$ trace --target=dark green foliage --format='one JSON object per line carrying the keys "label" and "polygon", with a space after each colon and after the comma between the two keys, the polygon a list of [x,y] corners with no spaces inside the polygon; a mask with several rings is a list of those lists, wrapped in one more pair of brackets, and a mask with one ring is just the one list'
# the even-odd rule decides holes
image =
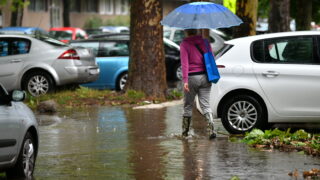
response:
{"label": "dark green foliage", "polygon": [[290,128],[286,131],[282,131],[278,129],[269,130],[263,131],[258,129],[254,129],[250,132],[247,133],[242,141],[250,145],[266,145],[268,146],[273,145],[271,146],[278,145],[292,145],[296,147],[306,146],[304,147],[307,148],[311,148],[319,153],[320,149],[320,134],[312,134],[308,133],[302,129],[294,132],[295,133],[290,133],[291,129]]}

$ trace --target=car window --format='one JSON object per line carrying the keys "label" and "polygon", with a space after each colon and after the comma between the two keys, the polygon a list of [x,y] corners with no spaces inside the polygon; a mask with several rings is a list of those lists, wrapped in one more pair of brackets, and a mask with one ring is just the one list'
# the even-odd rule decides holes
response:
{"label": "car window", "polygon": [[35,36],[35,38],[49,44],[56,46],[68,46],[68,45],[60,41],[47,36]]}
{"label": "car window", "polygon": [[7,102],[8,95],[5,89],[0,85],[0,105],[5,105],[6,100]]}
{"label": "car window", "polygon": [[5,56],[14,55],[25,54],[29,53],[30,49],[31,41],[26,39],[13,38],[11,39],[0,39],[0,56]]}
{"label": "car window", "polygon": [[74,42],[70,43],[72,46],[77,47],[77,46],[84,47],[90,49],[94,56],[97,56],[98,55],[99,43],[100,42]]}
{"label": "car window", "polygon": [[10,54],[12,55],[25,54],[29,53],[30,47],[30,42],[29,40],[21,39],[17,39],[12,41],[11,42],[11,52]]}
{"label": "car window", "polygon": [[72,31],[50,31],[49,34],[50,36],[56,39],[61,40],[72,40]]}
{"label": "car window", "polygon": [[294,38],[290,37],[291,38],[272,39],[263,41],[254,42],[253,47],[253,58],[259,62],[280,63],[289,63],[306,64],[314,62],[313,47],[313,37],[299,37]]}
{"label": "car window", "polygon": [[176,30],[174,36],[173,41],[178,44],[180,44],[184,38],[185,36],[184,31],[182,30]]}
{"label": "car window", "polygon": [[169,30],[164,30],[164,37],[170,39],[170,37],[171,31]]}
{"label": "car window", "polygon": [[129,48],[128,43],[124,42],[105,42],[103,43],[102,43],[100,48],[98,56],[101,57],[106,57],[123,56],[129,56]]}
{"label": "car window", "polygon": [[85,39],[84,35],[82,34],[78,31],[76,35],[76,39]]}
{"label": "car window", "polygon": [[9,44],[8,41],[4,40],[0,40],[0,56],[8,56],[9,55],[8,52],[8,48]]}

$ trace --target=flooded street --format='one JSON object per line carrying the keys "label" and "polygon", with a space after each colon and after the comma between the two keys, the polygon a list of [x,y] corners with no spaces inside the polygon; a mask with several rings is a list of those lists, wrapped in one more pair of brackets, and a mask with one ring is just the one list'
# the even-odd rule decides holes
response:
{"label": "flooded street", "polygon": [[[215,140],[209,141],[205,135],[205,121],[198,112],[194,112],[192,137],[185,139],[180,138],[182,105],[158,109],[145,109],[135,110],[131,108],[111,107],[96,107],[81,109],[74,109],[59,113],[53,116],[43,115],[36,115],[40,122],[40,147],[34,176],[35,180],[62,179],[91,179],[95,180],[106,179],[118,180],[129,179],[163,179],[176,180],[185,179],[189,180],[200,179],[210,179],[225,180],[237,176],[241,179],[257,180],[266,179],[270,180],[293,179],[287,174],[295,169],[301,171],[320,167],[320,159],[309,156],[298,154],[297,152],[289,153],[275,151],[271,152],[259,151],[249,148],[246,144],[230,142],[229,138],[220,121],[216,121],[216,128],[220,132]],[[303,179],[301,173],[298,179]]]}

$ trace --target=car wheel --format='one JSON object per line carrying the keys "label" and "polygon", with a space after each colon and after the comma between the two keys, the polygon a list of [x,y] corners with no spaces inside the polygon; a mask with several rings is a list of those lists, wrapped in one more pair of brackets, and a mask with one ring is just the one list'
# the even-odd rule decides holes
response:
{"label": "car wheel", "polygon": [[267,118],[266,111],[260,102],[254,97],[247,95],[240,95],[233,97],[224,102],[222,109],[221,119],[223,125],[227,131],[233,134],[241,134],[249,131],[254,128],[264,128],[267,123]]}
{"label": "car wheel", "polygon": [[6,172],[7,177],[12,178],[10,177],[27,178],[31,178],[34,170],[35,165],[36,153],[36,147],[34,142],[35,142],[33,138],[29,132],[27,132],[22,143],[22,146],[16,163],[14,167],[10,169]]}
{"label": "car wheel", "polygon": [[124,88],[127,82],[128,74],[127,72],[123,73],[117,78],[116,86],[116,88],[118,91],[122,91]]}
{"label": "car wheel", "polygon": [[53,91],[54,87],[53,81],[51,77],[48,73],[43,72],[39,71],[41,72],[33,72],[27,75],[25,79],[24,89],[28,92],[33,96],[39,96],[47,93]]}
{"label": "car wheel", "polygon": [[178,65],[177,65],[174,72],[175,74],[175,78],[178,80],[182,80],[183,79],[182,76],[182,68],[180,64]]}

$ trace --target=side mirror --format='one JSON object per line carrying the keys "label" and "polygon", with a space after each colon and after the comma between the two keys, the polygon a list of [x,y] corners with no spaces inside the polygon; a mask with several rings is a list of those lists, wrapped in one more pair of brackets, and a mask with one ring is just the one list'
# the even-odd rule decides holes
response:
{"label": "side mirror", "polygon": [[14,90],[12,93],[12,97],[11,95],[12,101],[18,102],[19,101],[23,101],[25,99],[26,95],[27,94],[23,91],[18,90]]}

